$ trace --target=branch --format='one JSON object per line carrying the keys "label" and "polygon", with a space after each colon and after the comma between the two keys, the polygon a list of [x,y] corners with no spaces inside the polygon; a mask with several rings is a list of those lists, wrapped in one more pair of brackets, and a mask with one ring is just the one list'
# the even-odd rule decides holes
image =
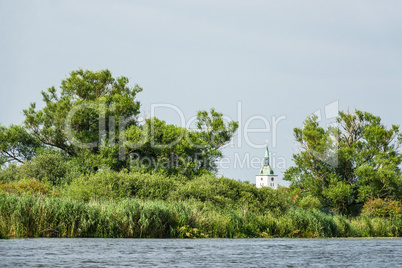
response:
{"label": "branch", "polygon": [[[25,163],[19,159],[15,156],[6,151],[3,151],[3,153],[4,153],[10,158],[21,163]],[[10,161],[9,159],[8,161]]]}

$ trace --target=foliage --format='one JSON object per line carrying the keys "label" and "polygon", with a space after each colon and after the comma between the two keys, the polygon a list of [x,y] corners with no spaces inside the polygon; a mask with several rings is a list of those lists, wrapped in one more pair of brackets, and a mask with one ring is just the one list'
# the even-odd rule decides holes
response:
{"label": "foliage", "polygon": [[319,126],[316,115],[305,120],[303,128],[294,128],[295,141],[303,148],[301,152],[293,156],[295,166],[288,169],[285,174],[285,180],[291,181],[291,187],[310,191],[311,195],[319,199],[324,206],[344,214],[358,214],[363,204],[372,198],[390,198],[398,200],[402,200],[402,178],[399,166],[402,162],[402,156],[399,151],[399,147],[402,141],[402,137],[398,126],[392,125],[389,129],[381,123],[381,119],[368,113],[357,110],[353,113],[340,112],[337,120],[338,128],[332,127],[325,129]]}
{"label": "foliage", "polygon": [[402,203],[398,201],[394,200],[386,199],[372,199],[374,200],[370,200],[363,206],[362,213],[364,215],[365,215],[373,217],[401,217],[402,215]]}
{"label": "foliage", "polygon": [[[69,77],[62,81],[59,92],[53,87],[42,93],[45,106],[37,111],[35,102],[29,109],[24,110],[25,118],[24,126],[0,127],[0,237],[177,237],[184,238],[223,237],[236,238],[249,237],[334,237],[401,236],[402,224],[401,210],[402,182],[400,167],[402,159],[399,149],[402,139],[398,126],[384,127],[379,117],[357,110],[353,113],[340,112],[337,120],[339,127],[321,128],[315,116],[306,119],[303,127],[294,130],[296,140],[303,150],[292,157],[297,165],[285,171],[285,179],[291,181],[291,189],[283,188],[276,190],[266,187],[258,189],[252,184],[213,175],[217,170],[217,161],[223,156],[222,149],[228,144],[238,128],[238,122],[225,122],[223,114],[214,110],[198,112],[194,130],[169,124],[157,118],[150,118],[137,122],[140,105],[135,96],[143,90],[138,86],[129,87],[127,77],[113,78],[109,70],[95,72],[78,70],[71,72]],[[341,215],[358,215],[364,203],[361,217],[347,218]],[[341,212],[327,215],[321,211]]]}
{"label": "foliage", "polygon": [[182,178],[176,176],[166,177],[162,174],[152,174],[141,172],[133,172],[129,173],[125,171],[116,172],[112,171],[105,171],[94,174],[83,175],[72,182],[71,185],[66,188],[65,193],[69,197],[80,200],[88,201],[92,199],[99,199],[103,200],[108,199],[121,199],[127,197],[136,197],[142,199],[153,199],[166,200],[171,192],[175,190],[179,182]]}
{"label": "foliage", "polygon": [[299,201],[298,205],[302,208],[309,209],[318,209],[322,207],[320,200],[316,197],[309,195],[307,195]]}
{"label": "foliage", "polygon": [[225,122],[222,114],[211,109],[209,113],[205,111],[197,112],[197,130],[192,130],[167,124],[163,121],[156,118],[147,119],[142,125],[137,120],[140,104],[135,98],[142,89],[137,84],[132,88],[128,86],[129,80],[125,77],[113,78],[110,70],[103,70],[96,72],[81,69],[71,72],[69,77],[62,81],[59,91],[52,87],[42,94],[45,107],[37,111],[35,102],[31,104],[30,108],[24,110],[25,117],[25,127],[42,145],[60,150],[66,153],[70,161],[74,161],[79,166],[82,173],[92,173],[105,169],[119,171],[124,169],[139,168],[152,172],[164,172],[169,175],[181,173],[189,176],[209,171],[213,172],[217,170],[216,162],[222,155],[221,149],[228,143],[233,136],[238,126],[237,122]]}
{"label": "foliage", "polygon": [[44,150],[29,162],[22,165],[20,169],[24,177],[36,179],[40,181],[47,181],[54,185],[58,186],[70,183],[72,179],[78,175],[78,171],[74,170],[74,166],[69,163],[66,155],[61,152],[50,150]]}
{"label": "foliage", "polygon": [[216,161],[222,157],[221,148],[227,144],[233,136],[238,127],[238,123],[232,121],[226,124],[223,119],[223,115],[212,108],[209,115],[207,112],[198,112],[197,121],[198,130],[190,130],[185,128],[167,124],[163,121],[156,118],[147,119],[145,124],[140,126],[132,126],[124,133],[126,142],[124,143],[128,154],[133,156],[132,166],[154,172],[163,170],[169,174],[176,174],[181,173],[189,176],[198,175],[206,171],[217,171]]}
{"label": "foliage", "polygon": [[[85,157],[85,151],[89,151],[94,155],[101,154],[100,145],[109,146],[117,151],[118,147],[114,143],[114,138],[119,136],[119,129],[125,127],[121,124],[128,125],[137,123],[135,119],[139,112],[140,104],[135,100],[136,94],[143,90],[137,85],[132,88],[128,87],[128,78],[124,77],[113,78],[109,69],[96,72],[80,70],[71,72],[69,77],[61,82],[61,93],[58,94],[56,88],[52,87],[42,94],[45,107],[40,110],[36,110],[36,104],[32,103],[29,109],[24,110],[26,128],[43,144],[57,148],[64,151],[70,156]],[[110,119],[114,122],[106,125],[106,119]],[[97,169],[96,165],[89,168]]]}
{"label": "foliage", "polygon": [[50,197],[45,198],[27,195],[19,197],[10,195],[0,195],[0,227],[1,233],[6,234],[11,237],[141,237],[169,237],[173,218],[168,204],[158,202],[146,203],[136,200],[127,200],[117,203],[86,203],[65,199]]}
{"label": "foliage", "polygon": [[21,170],[20,166],[14,163],[11,163],[7,165],[7,167],[0,169],[0,181],[7,183],[20,180],[25,178],[21,173],[20,169]]}
{"label": "foliage", "polygon": [[262,213],[269,211],[278,214],[285,212],[290,206],[291,202],[289,194],[281,190],[276,191],[269,188],[256,189],[255,185],[222,177],[217,179],[214,175],[205,175],[194,177],[191,180],[183,176],[174,175],[168,176],[159,173],[153,174],[141,172],[128,172],[124,171],[118,172],[107,171],[94,174],[84,175],[74,180],[64,191],[64,195],[80,200],[88,201],[92,199],[102,200],[109,199],[121,199],[127,197],[133,197],[141,199],[181,201],[194,200],[209,204],[214,207],[240,207],[245,211],[249,210]]}
{"label": "foliage", "polygon": [[37,149],[41,147],[40,142],[34,137],[27,132],[23,127],[16,125],[12,125],[8,128],[0,125],[0,166],[6,163],[13,162],[22,163],[26,161],[31,159],[35,154]]}
{"label": "foliage", "polygon": [[0,193],[6,193],[19,195],[26,194],[52,195],[59,195],[59,194],[53,191],[51,185],[45,182],[43,183],[36,180],[31,180],[26,179],[18,181],[17,181],[10,183],[6,183],[0,184]]}
{"label": "foliage", "polygon": [[290,197],[286,192],[279,190],[274,190],[268,187],[257,189],[255,185],[222,177],[218,178],[210,175],[202,175],[204,176],[197,177],[184,184],[180,184],[176,191],[171,193],[170,198],[174,200],[181,200],[194,199],[203,202],[210,202],[215,206],[223,207],[238,206],[245,210],[257,211],[262,213],[266,211],[270,211],[276,213],[282,213],[289,208],[291,202]]}
{"label": "foliage", "polygon": [[74,237],[143,238],[147,237],[152,238],[184,237],[195,238],[208,237],[212,238],[221,237],[225,238],[258,237],[363,237],[373,236],[382,237],[402,237],[402,218],[391,219],[359,217],[350,220],[345,217],[337,215],[333,216],[314,210],[291,209],[283,215],[265,214],[257,214],[250,211],[245,212],[240,208],[214,208],[198,202],[190,202],[144,201],[136,199],[123,199],[119,201],[85,202],[55,197],[45,197],[36,195],[27,195],[19,196],[0,193],[0,232],[3,237]]}
{"label": "foliage", "polygon": [[[238,127],[238,122],[231,121],[225,124],[222,113],[215,112],[215,109],[211,109],[209,115],[207,111],[199,111],[197,115],[197,120],[196,124],[199,132],[193,132],[191,139],[195,145],[205,149],[202,153],[203,159],[210,159],[214,160],[217,158],[222,157],[222,153],[219,149],[227,144],[231,139],[236,131]],[[216,168],[215,166],[212,168]],[[205,155],[208,157],[203,156]]]}
{"label": "foliage", "polygon": [[81,175],[81,171],[79,167],[75,166],[75,163],[71,161],[67,161],[67,157],[60,153],[61,152],[45,150],[46,151],[39,152],[37,156],[21,165],[9,164],[7,167],[0,170],[0,181],[7,183],[27,179],[34,179],[43,182],[48,182],[53,185],[57,186],[61,186],[65,184],[69,184],[72,180]]}
{"label": "foliage", "polygon": [[75,178],[81,175],[81,169],[75,165],[75,162],[69,161],[67,157],[63,152],[46,149],[38,151],[37,155],[30,160],[21,165],[11,164],[0,170],[0,181],[7,182],[11,182],[26,179],[34,179],[40,181],[40,182],[45,181],[57,186],[68,184]]}

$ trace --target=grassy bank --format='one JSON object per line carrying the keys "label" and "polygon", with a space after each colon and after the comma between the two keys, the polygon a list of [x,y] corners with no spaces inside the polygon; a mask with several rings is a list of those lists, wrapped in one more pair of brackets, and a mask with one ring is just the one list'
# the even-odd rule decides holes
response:
{"label": "grassy bank", "polygon": [[174,202],[164,201],[144,201],[137,199],[127,198],[116,201],[92,201],[86,202],[53,196],[27,195],[17,195],[2,193],[0,197],[0,236],[7,237],[68,237],[155,238],[217,237],[228,238],[251,237],[293,237],[297,238],[312,237],[398,237],[402,236],[402,219],[398,218],[391,219],[360,217],[349,219],[342,216],[334,216],[323,213],[317,210],[291,209],[281,214],[268,213],[262,214],[256,213],[246,208],[220,208],[197,201]]}

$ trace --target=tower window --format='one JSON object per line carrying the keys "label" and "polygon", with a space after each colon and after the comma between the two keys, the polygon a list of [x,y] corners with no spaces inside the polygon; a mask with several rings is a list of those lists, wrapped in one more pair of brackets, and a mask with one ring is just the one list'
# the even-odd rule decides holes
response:
{"label": "tower window", "polygon": [[274,177],[273,178],[272,176],[271,181],[274,181]]}

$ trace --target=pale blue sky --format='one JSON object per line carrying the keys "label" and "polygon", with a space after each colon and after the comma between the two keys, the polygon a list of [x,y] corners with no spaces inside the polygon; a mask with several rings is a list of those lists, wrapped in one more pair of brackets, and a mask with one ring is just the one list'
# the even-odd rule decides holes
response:
{"label": "pale blue sky", "polygon": [[[189,0],[139,1],[38,1],[0,0],[0,123],[4,125],[23,122],[22,110],[32,101],[41,102],[40,91],[52,86],[58,86],[71,70],[79,68],[98,70],[107,68],[116,76],[123,75],[130,78],[132,84],[138,83],[145,90],[138,95],[144,114],[149,115],[151,103],[170,103],[180,108],[188,119],[198,111],[214,107],[236,121],[238,100],[242,103],[242,125],[253,116],[260,115],[272,123],[272,117],[287,116],[278,125],[277,146],[270,150],[285,159],[287,167],[291,165],[291,155],[297,148],[293,143],[292,128],[299,126],[308,115],[337,100],[341,109],[356,108],[380,115],[386,124],[401,125],[402,77],[402,1],[233,1],[193,1]],[[241,158],[248,153],[250,157],[263,157],[264,151],[247,145],[243,139],[242,145],[225,149],[225,154],[233,163],[219,173],[232,178],[253,181],[258,168],[232,168],[236,152]],[[172,111],[159,109],[155,114],[170,123],[178,123],[178,116]],[[250,134],[250,141],[264,145],[266,139],[272,140],[272,133]],[[251,127],[262,127],[262,121],[253,121]],[[281,178],[283,170],[277,170]]]}

